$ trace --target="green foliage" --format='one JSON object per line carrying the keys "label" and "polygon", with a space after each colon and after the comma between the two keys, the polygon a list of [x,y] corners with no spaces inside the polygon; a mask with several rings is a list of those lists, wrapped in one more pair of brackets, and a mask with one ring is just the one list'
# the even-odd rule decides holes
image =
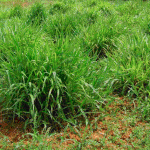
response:
{"label": "green foliage", "polygon": [[45,10],[42,4],[38,3],[37,3],[32,6],[30,11],[27,17],[27,23],[29,23],[39,25],[45,20],[46,16],[45,11],[44,13]]}
{"label": "green foliage", "polygon": [[96,53],[96,55],[98,59],[100,58],[107,57],[107,52],[112,52],[114,47],[113,40],[114,37],[117,36],[117,32],[116,27],[112,26],[113,25],[115,20],[111,19],[106,19],[103,17],[99,17],[99,21],[98,22],[94,24],[89,26],[83,33],[82,38],[81,36],[79,40],[81,44],[81,45],[86,52],[88,52],[89,56],[94,56]]}
{"label": "green foliage", "polygon": [[[145,3],[140,3],[128,1],[128,2],[91,1],[65,1],[55,2],[51,5],[46,6],[40,3],[37,3],[30,7],[24,9],[19,6],[14,7],[7,12],[3,10],[0,11],[0,17],[2,20],[0,23],[0,78],[1,87],[0,92],[4,110],[24,118],[29,122],[34,124],[35,129],[42,124],[49,123],[55,127],[57,122],[60,126],[62,121],[67,121],[73,124],[78,116],[84,116],[86,123],[87,121],[86,113],[97,108],[101,109],[109,95],[114,93],[120,96],[128,96],[132,101],[136,100],[138,103],[137,110],[142,113],[141,118],[149,121],[150,107],[150,83],[149,79],[150,73],[150,59],[149,55],[150,51],[149,22],[148,16],[149,12]],[[6,13],[6,17],[2,16]],[[146,3],[149,7],[149,2]]]}
{"label": "green foliage", "polygon": [[14,7],[10,10],[9,18],[16,17],[21,17],[22,13],[22,9],[20,5],[18,5]]}
{"label": "green foliage", "polygon": [[79,15],[68,14],[64,16],[60,14],[52,17],[50,15],[47,20],[43,26],[44,31],[54,39],[62,37],[62,38],[67,36],[67,35],[71,36],[69,35],[76,35],[80,30],[79,17],[78,19]]}
{"label": "green foliage", "polygon": [[[62,40],[58,41],[58,45],[54,45],[53,42],[43,41],[43,36],[41,32],[36,31],[33,27],[23,28],[24,24],[20,25],[19,20],[17,25],[11,22],[12,28],[10,29],[9,27],[9,34],[5,34],[8,28],[5,26],[1,34],[2,37],[4,37],[1,42],[5,43],[1,46],[1,74],[5,81],[2,86],[3,90],[2,92],[4,97],[3,104],[4,108],[11,108],[15,114],[26,119],[28,115],[29,117],[28,119],[32,118],[29,123],[33,123],[35,128],[40,124],[45,122],[52,121],[52,126],[55,126],[55,123],[59,123],[62,119],[66,120],[72,116],[76,117],[80,112],[92,109],[93,105],[89,105],[91,103],[95,103],[94,97],[98,100],[100,100],[100,97],[98,93],[94,93],[94,86],[87,82],[92,76],[88,75],[88,68],[92,68],[92,61],[87,66],[88,57],[84,57],[80,50],[77,50],[76,43],[70,45],[69,42],[70,39]],[[30,36],[30,41],[27,40]],[[14,24],[15,28],[13,28]],[[15,32],[14,30],[17,28]],[[88,105],[88,109],[86,106]]]}
{"label": "green foliage", "polygon": [[147,26],[146,33],[150,35],[150,22]]}
{"label": "green foliage", "polygon": [[54,2],[51,6],[50,4],[49,12],[52,16],[53,15],[57,13],[66,13],[68,11],[69,7],[70,6],[66,5],[62,2]]}

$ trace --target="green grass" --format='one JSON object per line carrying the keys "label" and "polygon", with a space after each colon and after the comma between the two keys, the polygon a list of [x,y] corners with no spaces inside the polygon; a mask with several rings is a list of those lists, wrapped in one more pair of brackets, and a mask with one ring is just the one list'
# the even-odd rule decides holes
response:
{"label": "green grass", "polygon": [[[62,122],[66,122],[76,126],[78,123],[77,118],[82,115],[87,126],[90,123],[86,115],[92,111],[104,113],[105,105],[109,105],[113,100],[113,95],[126,97],[132,104],[137,103],[135,110],[141,120],[149,122],[150,118],[150,44],[150,2],[136,1],[104,1],[92,0],[84,1],[80,0],[74,1],[61,0],[48,2],[46,1],[31,4],[27,7],[22,7],[24,1],[15,1],[13,8],[11,5],[4,7],[6,1],[0,4],[0,33],[0,102],[2,106],[3,117],[8,116],[12,119],[16,116],[24,119],[27,124],[33,124],[34,133],[42,124],[55,130],[56,126],[64,127]],[[141,131],[137,128],[134,132],[135,136],[140,137],[140,133],[145,131]],[[77,142],[78,149],[84,146]],[[145,145],[149,142],[146,137]],[[117,139],[111,139],[112,143]],[[93,141],[88,141],[96,145]]]}

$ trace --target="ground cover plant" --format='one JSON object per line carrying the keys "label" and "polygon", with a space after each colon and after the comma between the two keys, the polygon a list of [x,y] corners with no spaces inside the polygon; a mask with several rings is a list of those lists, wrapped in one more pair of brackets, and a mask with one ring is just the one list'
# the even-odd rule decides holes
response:
{"label": "ground cover plant", "polygon": [[[3,0],[0,4],[0,100],[2,116],[1,122],[15,122],[16,118],[22,123],[21,127],[24,131],[28,128],[32,128],[25,137],[32,138],[32,144],[25,144],[25,138],[18,141],[16,137],[11,139],[14,143],[7,146],[8,140],[3,123],[0,127],[4,130],[0,136],[3,137],[1,148],[6,149],[10,147],[24,149],[33,148],[37,145],[41,148],[51,148],[56,147],[56,143],[60,143],[67,148],[82,149],[96,149],[100,148],[109,149],[113,148],[118,149],[120,148],[125,149],[144,148],[146,149],[150,147],[149,139],[150,103],[150,27],[150,1],[125,1],[121,0],[111,1],[104,1],[92,0],[84,1],[80,0],[74,1],[61,0],[53,1],[12,1]],[[55,143],[49,139],[53,136],[55,132],[63,134],[65,136],[59,136],[55,139]],[[68,140],[73,141],[69,144],[63,145]],[[70,131],[74,133],[71,135],[65,135]],[[113,127],[110,122],[117,122]],[[37,132],[43,130],[43,135]],[[95,131],[101,133],[96,136]],[[45,137],[46,143],[42,142]],[[118,121],[120,116],[122,122]],[[88,128],[89,132],[85,132]],[[94,124],[91,122],[95,120]]]}

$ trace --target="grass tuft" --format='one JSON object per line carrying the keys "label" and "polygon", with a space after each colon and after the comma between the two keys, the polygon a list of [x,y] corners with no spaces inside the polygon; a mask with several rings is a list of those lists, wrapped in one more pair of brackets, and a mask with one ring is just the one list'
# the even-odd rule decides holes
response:
{"label": "grass tuft", "polygon": [[39,25],[45,20],[46,16],[45,11],[44,13],[45,10],[42,4],[38,3],[37,3],[32,6],[30,11],[27,17],[28,19],[27,18],[27,23],[36,24],[34,25]]}

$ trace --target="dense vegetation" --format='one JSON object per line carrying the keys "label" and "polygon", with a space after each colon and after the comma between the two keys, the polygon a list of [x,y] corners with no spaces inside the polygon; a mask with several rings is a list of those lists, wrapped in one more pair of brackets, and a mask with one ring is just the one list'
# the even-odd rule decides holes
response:
{"label": "dense vegetation", "polygon": [[1,7],[0,12],[0,97],[3,113],[10,116],[13,119],[16,115],[34,125],[34,128],[47,124],[53,127],[58,123],[61,127],[63,122],[68,122],[75,125],[77,122],[76,118],[83,115],[87,123],[87,114],[92,111],[100,111],[114,99],[110,98],[115,95],[128,97],[131,103],[137,102],[138,104],[136,108],[140,115],[141,119],[148,121],[150,120],[150,8],[150,3],[139,1],[107,1],[89,0],[85,1],[79,0],[61,0],[49,2],[37,3],[23,8],[20,4],[13,7]]}

